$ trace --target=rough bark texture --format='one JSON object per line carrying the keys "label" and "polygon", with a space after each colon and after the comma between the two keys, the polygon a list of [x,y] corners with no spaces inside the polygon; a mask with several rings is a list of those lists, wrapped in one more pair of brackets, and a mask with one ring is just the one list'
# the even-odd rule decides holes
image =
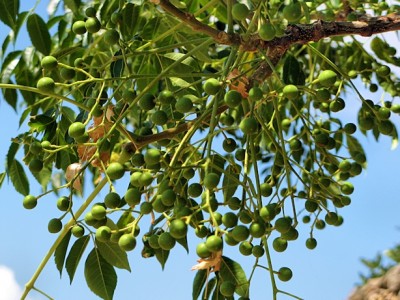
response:
{"label": "rough bark texture", "polygon": [[400,300],[400,264],[390,269],[386,274],[381,277],[369,279],[366,284],[354,290],[349,297],[348,300]]}

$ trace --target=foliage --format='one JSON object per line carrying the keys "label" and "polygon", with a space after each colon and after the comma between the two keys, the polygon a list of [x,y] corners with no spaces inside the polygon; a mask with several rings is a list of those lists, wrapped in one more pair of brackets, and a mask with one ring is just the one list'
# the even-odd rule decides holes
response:
{"label": "foliage", "polygon": [[[382,33],[398,29],[398,5],[389,6],[385,1],[266,1],[250,0],[239,4],[232,0],[150,1],[49,1],[48,17],[31,11],[20,11],[19,0],[0,0],[0,19],[11,31],[2,44],[1,87],[4,99],[20,116],[19,125],[26,124],[30,128],[13,139],[7,153],[6,174],[0,174],[0,185],[7,175],[17,191],[24,196],[23,207],[33,210],[51,191],[62,197],[56,202],[61,215],[49,219],[49,231],[59,235],[44,261],[53,255],[60,274],[65,267],[72,283],[78,265],[82,262],[88,287],[101,298],[112,299],[117,282],[116,267],[130,271],[126,251],[141,251],[143,258],[155,258],[164,267],[175,246],[193,249],[192,231],[198,238],[196,251],[201,257],[194,269],[193,299],[233,299],[233,293],[247,300],[254,269],[266,270],[270,275],[274,300],[280,292],[297,298],[278,288],[277,280],[291,280],[292,272],[288,266],[274,267],[270,255],[271,250],[282,252],[300,235],[307,235],[307,248],[315,249],[317,230],[343,224],[339,209],[350,204],[354,187],[350,180],[362,172],[367,162],[364,151],[354,133],[372,134],[377,141],[382,135],[391,137],[395,146],[399,135],[390,115],[400,113],[400,103],[365,99],[356,87],[362,83],[373,92],[380,88],[393,97],[399,96],[400,86],[390,67],[400,65],[395,48],[387,43]],[[346,107],[345,92],[352,89],[357,93],[359,104],[358,119],[345,124],[339,116]],[[251,255],[255,261],[252,273],[247,275],[236,261],[223,255],[224,248],[238,246],[242,255]],[[11,51],[22,30],[26,30],[33,46]],[[43,189],[43,195],[31,196],[28,169]],[[79,207],[77,199],[82,196],[83,181],[93,180],[92,192]],[[370,52],[364,47],[362,39],[350,35],[373,36]],[[26,287],[23,298],[29,293],[42,269],[43,263]],[[109,192],[103,201],[93,203],[102,189]],[[299,232],[299,222],[310,223],[309,232]],[[115,188],[127,182],[126,193],[120,195]],[[19,150],[23,152],[22,162],[17,159]],[[266,265],[261,264],[261,257],[265,257]]]}

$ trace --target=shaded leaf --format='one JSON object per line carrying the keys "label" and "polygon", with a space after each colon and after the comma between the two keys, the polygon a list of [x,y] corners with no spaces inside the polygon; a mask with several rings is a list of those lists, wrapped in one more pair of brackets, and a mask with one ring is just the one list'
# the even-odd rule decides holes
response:
{"label": "shaded leaf", "polygon": [[206,282],[207,278],[207,270],[198,270],[193,281],[192,296],[193,300],[199,299],[198,298]]}
{"label": "shaded leaf", "polygon": [[69,230],[60,243],[56,249],[54,253],[54,257],[56,266],[60,274],[60,278],[61,277],[64,264],[65,260],[66,254],[71,236],[71,231]]}
{"label": "shaded leaf", "polygon": [[76,240],[71,249],[66,260],[66,264],[65,266],[70,279],[70,283],[72,283],[75,273],[83,254],[90,239],[90,235],[86,235]]}
{"label": "shaded leaf", "polygon": [[157,259],[160,263],[162,267],[163,270],[168,259],[170,251],[168,250],[164,250],[160,248],[161,249],[155,249],[155,255]]}
{"label": "shaded leaf", "polygon": [[51,179],[52,172],[52,168],[50,167],[45,167],[39,172],[34,172],[32,173],[35,178],[39,183],[41,185],[43,192],[46,192],[47,190],[47,186]]}
{"label": "shaded leaf", "polygon": [[107,300],[111,300],[113,297],[117,282],[117,275],[112,265],[111,265],[102,257],[97,249],[93,248],[89,254],[86,260],[84,270],[85,278],[88,286],[93,293],[102,298]]}
{"label": "shaded leaf", "polygon": [[120,248],[117,243],[109,242],[100,242],[96,241],[96,244],[99,251],[101,255],[107,262],[116,267],[121,269],[125,269],[129,271],[131,271],[127,255],[127,253]]}
{"label": "shaded leaf", "polygon": [[18,150],[19,150],[20,144],[12,142],[8,150],[6,157],[7,158],[6,163],[6,167],[7,169],[11,168],[11,166],[15,158],[15,156]]}
{"label": "shaded leaf", "polygon": [[18,15],[19,7],[19,0],[0,0],[0,20],[11,28],[14,28],[17,15]]}
{"label": "shaded leaf", "polygon": [[175,240],[185,249],[187,253],[189,253],[189,249],[188,246],[187,238],[185,235],[185,237],[181,239],[179,239]]}
{"label": "shaded leaf", "polygon": [[49,56],[51,49],[51,38],[49,33],[45,22],[38,14],[33,14],[28,17],[27,24],[27,29],[32,43],[35,48],[42,53]]}
{"label": "shaded leaf", "polygon": [[[123,73],[124,67],[124,61],[123,59],[119,59],[114,61],[110,64],[110,70],[112,77],[121,77]],[[122,51],[120,50],[117,52],[116,52],[114,56],[118,56],[122,54]]]}
{"label": "shaded leaf", "polygon": [[300,64],[295,57],[291,55],[287,55],[287,56],[284,63],[283,70],[283,80],[285,84],[304,85],[305,83],[305,75]]}
{"label": "shaded leaf", "polygon": [[136,34],[137,30],[137,24],[139,23],[140,19],[140,6],[135,5],[131,3],[127,3],[124,7],[121,12],[122,16],[122,22],[123,26],[121,26],[121,32],[124,39],[129,40]]}
{"label": "shaded leaf", "polygon": [[224,201],[226,202],[230,200],[235,193],[239,185],[238,183],[239,181],[239,177],[241,170],[241,166],[237,164],[232,164],[228,165],[224,173],[223,183],[222,186],[224,187],[223,191]]}
{"label": "shaded leaf", "polygon": [[64,0],[64,4],[75,14],[79,14],[79,10],[81,5],[81,1],[79,0]]}
{"label": "shaded leaf", "polygon": [[202,296],[201,300],[209,299],[212,294],[212,293],[215,288],[217,284],[217,279],[218,278],[214,277],[212,279],[208,281],[204,290]]}
{"label": "shaded leaf", "polygon": [[348,134],[346,135],[347,145],[349,149],[350,154],[352,154],[356,152],[362,153],[364,156],[365,154],[364,150],[362,146],[357,139],[352,136]]}
{"label": "shaded leaf", "polygon": [[[2,90],[4,98],[9,105],[16,111],[17,99],[17,91],[14,89],[4,89]],[[13,82],[11,81],[7,82],[10,84],[13,84]]]}
{"label": "shaded leaf", "polygon": [[246,275],[241,265],[227,257],[222,256],[222,260],[219,275],[222,281],[230,281],[235,283],[236,287],[235,291],[238,295],[243,296],[248,296],[249,284],[247,280]]}
{"label": "shaded leaf", "polygon": [[0,189],[2,185],[6,176],[6,172],[2,172],[4,173],[0,173]]}
{"label": "shaded leaf", "polygon": [[22,166],[17,160],[13,160],[9,166],[8,170],[8,174],[15,189],[18,192],[25,196],[29,194],[29,182]]}

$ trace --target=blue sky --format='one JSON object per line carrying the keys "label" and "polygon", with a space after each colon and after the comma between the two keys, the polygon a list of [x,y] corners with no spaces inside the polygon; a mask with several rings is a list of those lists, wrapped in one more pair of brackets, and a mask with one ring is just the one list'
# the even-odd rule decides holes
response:
{"label": "blue sky", "polygon": [[[399,175],[400,159],[400,149],[390,150],[391,144],[389,138],[381,138],[377,144],[372,136],[359,138],[365,148],[368,160],[368,168],[363,174],[353,180],[355,187],[351,206],[339,210],[345,221],[341,227],[329,227],[317,232],[318,246],[313,252],[305,248],[304,243],[307,236],[304,224],[300,230],[301,234],[298,240],[290,243],[287,251],[278,254],[272,251],[274,265],[277,269],[282,266],[290,266],[295,274],[289,283],[279,283],[280,288],[308,300],[321,299],[330,300],[345,299],[350,292],[355,283],[359,281],[358,272],[365,270],[359,261],[360,257],[372,258],[378,253],[395,245],[399,240],[400,183]],[[19,297],[7,297],[7,293],[22,287],[30,278],[57,236],[47,232],[47,223],[50,218],[60,216],[55,204],[56,196],[46,196],[36,209],[29,211],[22,208],[22,196],[15,191],[10,183],[5,182],[1,190],[0,231],[2,238],[0,250],[0,300],[15,300]],[[141,259],[139,247],[129,255],[132,272],[118,271],[118,284],[115,294],[115,299],[189,299],[191,295],[192,281],[195,273],[189,270],[196,263],[197,257],[193,247],[188,255],[181,247],[174,248],[163,272],[155,259]],[[51,260],[37,282],[37,286],[57,300],[82,299],[99,299],[87,289],[81,266],[78,270],[74,282],[70,286],[67,274],[60,278],[54,264]],[[0,98],[0,140],[3,141],[0,148],[0,159],[5,159],[10,139],[18,134],[18,115]],[[267,272],[257,270],[252,285],[251,300],[270,299],[269,279]],[[346,110],[340,114],[343,119],[355,121],[356,113],[360,104],[353,92],[346,97]],[[252,259],[242,258],[238,253],[237,247],[227,247],[225,255],[241,262],[248,275],[253,263]],[[366,91],[364,95],[378,102],[381,97],[381,93],[370,94]],[[4,38],[7,28],[0,22],[0,41]],[[40,194],[39,186],[32,182],[31,190],[33,194]],[[32,291],[30,299],[37,300],[46,298]],[[281,294],[277,299],[292,299]],[[392,100],[387,94],[384,100]],[[399,125],[399,117],[394,119]],[[0,172],[5,170],[0,164]],[[9,282],[1,278],[10,278]]]}

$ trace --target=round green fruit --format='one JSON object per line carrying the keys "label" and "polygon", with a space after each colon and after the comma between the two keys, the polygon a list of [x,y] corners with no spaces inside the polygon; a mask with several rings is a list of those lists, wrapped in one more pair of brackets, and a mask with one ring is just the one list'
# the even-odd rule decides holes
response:
{"label": "round green fruit", "polygon": [[144,159],[145,163],[149,166],[154,165],[160,162],[161,158],[161,154],[160,150],[152,148],[150,149],[148,149],[144,155]]}
{"label": "round green fruit", "polygon": [[228,297],[232,297],[234,294],[236,287],[236,285],[231,281],[223,281],[220,286],[219,289],[220,292],[223,296]]}
{"label": "round green fruit", "polygon": [[316,248],[317,244],[317,240],[314,238],[309,238],[305,241],[307,242],[305,243],[307,248],[311,250]]}
{"label": "round green fruit", "polygon": [[233,18],[239,21],[246,19],[249,14],[249,9],[245,4],[239,3],[235,3],[232,8],[232,14]]}
{"label": "round green fruit", "polygon": [[162,90],[164,91],[161,91],[158,97],[158,99],[162,105],[168,105],[172,104],[175,99],[173,93],[171,91],[167,90]]}
{"label": "round green fruit", "polygon": [[231,212],[226,212],[222,217],[222,224],[228,228],[232,228],[236,226],[238,222],[238,217],[235,213]]}
{"label": "round green fruit", "polygon": [[49,77],[43,77],[39,79],[37,83],[37,88],[41,91],[50,93],[54,92],[55,84],[55,83],[53,79]]}
{"label": "round green fruit", "polygon": [[136,246],[136,239],[133,235],[129,233],[125,233],[119,238],[118,243],[119,247],[123,250],[125,251],[129,251],[133,250]]}
{"label": "round green fruit", "polygon": [[94,219],[99,220],[103,220],[106,216],[106,209],[103,205],[97,204],[96,204],[92,207],[91,212],[91,213]]}
{"label": "round green fruit", "polygon": [[139,189],[135,187],[131,188],[129,188],[126,192],[124,196],[124,199],[129,206],[132,207],[139,204],[141,200],[141,193]]}
{"label": "round green fruit", "polygon": [[325,87],[330,87],[336,82],[337,76],[335,72],[331,70],[324,70],[319,74],[318,79],[320,84]]}
{"label": "round green fruit", "polygon": [[288,85],[286,85],[283,89],[283,95],[289,99],[291,100],[295,99],[299,96],[299,92],[297,86],[290,84]]}
{"label": "round green fruit", "polygon": [[341,186],[341,190],[343,194],[348,195],[352,194],[354,190],[354,187],[352,183],[348,182],[344,182]]}
{"label": "round green fruit", "polygon": [[52,70],[56,68],[58,64],[58,63],[57,59],[53,56],[45,56],[41,61],[41,65],[43,69],[48,70]]}
{"label": "round green fruit", "polygon": [[85,26],[88,32],[90,33],[94,33],[98,32],[101,28],[101,24],[99,20],[95,17],[89,17],[85,22]]}
{"label": "round green fruit", "polygon": [[273,247],[275,251],[279,252],[283,252],[287,249],[288,245],[288,244],[287,240],[281,237],[278,237],[273,240]]}
{"label": "round green fruit", "polygon": [[69,136],[75,139],[78,138],[82,137],[85,133],[85,125],[81,122],[74,122],[69,126],[68,131]]}
{"label": "round green fruit", "polygon": [[252,101],[258,101],[262,99],[263,97],[263,91],[258,87],[252,87],[249,92],[249,99]]}
{"label": "round green fruit", "polygon": [[285,282],[290,280],[291,279],[293,274],[292,273],[291,269],[286,267],[283,267],[279,269],[278,273],[278,277],[280,280]]}
{"label": "round green fruit", "polygon": [[382,120],[382,121],[378,123],[378,129],[380,133],[385,135],[389,135],[393,132],[394,128],[394,126],[392,122],[388,120]]}
{"label": "round green fruit", "polygon": [[106,242],[110,240],[111,236],[111,231],[110,227],[106,226],[99,226],[101,227],[97,228],[95,235],[97,241],[98,240],[100,242]]}
{"label": "round green fruit", "polygon": [[152,212],[153,208],[152,204],[149,202],[143,202],[140,206],[140,213],[143,214],[150,214]]}
{"label": "round green fruit", "polygon": [[197,245],[196,250],[197,255],[201,258],[207,258],[211,256],[212,252],[207,249],[205,242],[202,242]]}
{"label": "round green fruit", "polygon": [[79,238],[83,236],[85,232],[85,230],[83,226],[76,224],[78,225],[75,225],[71,228],[71,232],[74,237]]}
{"label": "round green fruit", "polygon": [[257,133],[258,129],[258,124],[257,120],[253,117],[247,117],[242,120],[239,125],[240,130],[245,134],[249,135],[253,135]]}
{"label": "round green fruit", "polygon": [[242,241],[239,246],[239,250],[242,255],[248,256],[252,254],[252,250],[253,246],[249,241]]}
{"label": "round green fruit", "polygon": [[85,34],[86,32],[86,30],[85,21],[79,20],[80,21],[75,21],[72,26],[72,30],[75,34],[80,35]]}
{"label": "round green fruit", "polygon": [[168,121],[168,116],[166,112],[162,110],[157,110],[159,111],[156,111],[152,114],[151,119],[154,124],[157,125],[161,126],[166,124]]}
{"label": "round green fruit", "polygon": [[48,231],[51,233],[58,233],[62,228],[62,224],[61,220],[57,218],[52,218],[48,223]]}
{"label": "round green fruit", "polygon": [[156,104],[155,97],[150,93],[146,93],[140,98],[139,103],[138,103],[141,109],[145,111],[148,111],[154,108]]}
{"label": "round green fruit", "polygon": [[389,75],[391,71],[390,67],[386,66],[387,65],[383,65],[379,67],[376,71],[376,73],[378,76],[385,77]]}
{"label": "round green fruit", "polygon": [[68,211],[70,208],[72,204],[72,203],[69,197],[63,196],[57,200],[57,208],[61,211]]}
{"label": "round green fruit", "polygon": [[221,237],[220,236],[212,235],[207,238],[205,244],[207,248],[210,252],[216,252],[222,250],[223,246],[223,241]]}
{"label": "round green fruit", "polygon": [[250,235],[255,238],[260,238],[265,235],[265,226],[262,224],[264,223],[256,222],[252,222],[249,228]]}
{"label": "round green fruit", "polygon": [[214,95],[218,93],[221,89],[221,82],[214,78],[210,78],[206,80],[203,85],[204,92],[209,95]]}
{"label": "round green fruit", "polygon": [[31,195],[28,195],[24,197],[23,202],[23,207],[26,209],[32,209],[36,207],[37,205],[37,198],[35,196]]}
{"label": "round green fruit", "polygon": [[118,43],[119,41],[120,36],[118,32],[114,29],[109,29],[103,34],[104,41],[107,45],[112,46]]}
{"label": "round green fruit", "polygon": [[181,219],[176,219],[171,222],[169,227],[169,231],[172,237],[176,239],[180,239],[186,237],[186,236],[188,229],[187,224]]}
{"label": "round green fruit", "polygon": [[241,104],[242,102],[242,97],[240,93],[238,91],[234,90],[230,90],[225,94],[224,99],[225,103],[231,108],[233,108]]}
{"label": "round green fruit", "polygon": [[176,103],[175,106],[176,111],[180,112],[181,113],[187,113],[191,111],[193,107],[193,103],[191,99],[188,97],[184,96],[180,98],[179,98]]}
{"label": "round green fruit", "polygon": [[31,160],[29,164],[29,168],[32,173],[36,173],[40,172],[43,168],[43,164],[42,160],[35,158]]}
{"label": "round green fruit", "polygon": [[232,236],[237,242],[241,242],[246,240],[249,237],[250,233],[249,229],[246,226],[242,225],[236,225],[231,232]]}
{"label": "round green fruit", "polygon": [[229,153],[233,152],[236,148],[237,147],[237,143],[236,143],[235,139],[231,138],[226,138],[223,142],[222,146],[225,151]]}
{"label": "round green fruit", "polygon": [[296,3],[291,3],[284,7],[283,12],[282,10],[283,16],[283,17],[289,21],[290,22],[295,22],[299,20],[302,16],[302,10],[301,3],[299,2],[294,2]]}
{"label": "round green fruit", "polygon": [[37,155],[39,155],[42,151],[43,147],[41,143],[37,141],[35,141],[29,146],[29,150],[32,154]]}
{"label": "round green fruit", "polygon": [[260,26],[259,31],[258,33],[261,39],[265,41],[270,41],[274,39],[276,35],[276,30],[274,26],[270,23],[265,23]]}
{"label": "round green fruit", "polygon": [[290,230],[292,222],[292,219],[289,217],[280,217],[282,218],[278,218],[275,222],[275,226],[274,224],[276,230],[282,234]]}
{"label": "round green fruit", "polygon": [[189,196],[194,198],[198,197],[202,194],[203,190],[201,184],[197,183],[191,183],[188,188],[188,192]]}
{"label": "round green fruit", "polygon": [[87,9],[86,7],[85,14],[88,17],[95,17],[96,15],[96,9],[93,7],[88,7]]}
{"label": "round green fruit", "polygon": [[112,180],[117,180],[123,177],[125,170],[124,166],[121,163],[117,162],[114,162],[110,163],[106,170],[106,173],[108,177]]}
{"label": "round green fruit", "polygon": [[170,250],[175,246],[176,242],[176,241],[169,232],[164,232],[160,234],[159,239],[159,243],[160,247],[164,250]]}
{"label": "round green fruit", "polygon": [[[114,192],[111,192],[107,194],[104,199],[104,203],[107,208],[115,209],[115,208],[119,207],[119,206],[121,202],[121,198],[118,193]],[[128,202],[127,200],[126,202]]]}
{"label": "round green fruit", "polygon": [[275,207],[271,205],[267,205],[267,206],[262,207],[260,211],[260,215],[262,219],[266,222],[272,221],[275,217],[276,216],[276,212]]}
{"label": "round green fruit", "polygon": [[260,245],[255,245],[254,247],[253,245],[252,252],[253,256],[258,258],[263,256],[265,252],[264,248]]}
{"label": "round green fruit", "polygon": [[220,177],[218,174],[211,172],[207,174],[206,174],[204,178],[204,185],[207,189],[211,190],[216,188],[218,185],[220,178]]}

